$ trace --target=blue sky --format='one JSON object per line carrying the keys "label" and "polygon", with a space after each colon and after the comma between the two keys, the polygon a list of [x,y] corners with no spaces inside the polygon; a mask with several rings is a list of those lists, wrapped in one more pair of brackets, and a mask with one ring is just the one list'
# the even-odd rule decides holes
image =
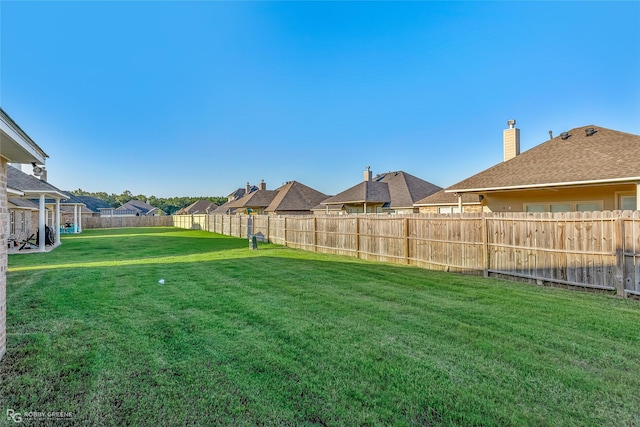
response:
{"label": "blue sky", "polygon": [[640,135],[640,2],[149,2],[26,2],[0,1],[0,105],[48,154],[49,181],[59,188],[161,196],[225,196],[248,181],[255,185],[263,178],[271,190],[292,179],[333,195],[359,182],[367,164],[375,173],[402,170],[445,188],[502,160],[502,133],[508,119],[517,119],[523,151],[547,140],[550,129],[554,134],[591,124]]}

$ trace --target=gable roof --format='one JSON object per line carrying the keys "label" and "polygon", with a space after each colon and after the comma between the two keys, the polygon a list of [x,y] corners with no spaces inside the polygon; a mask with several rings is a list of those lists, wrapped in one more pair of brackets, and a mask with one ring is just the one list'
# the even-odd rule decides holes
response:
{"label": "gable roof", "polygon": [[381,203],[386,207],[393,208],[412,207],[416,201],[440,190],[440,187],[402,171],[379,174],[370,181],[364,181],[338,194],[323,201],[322,204],[370,203]]}
{"label": "gable roof", "polygon": [[[500,190],[583,185],[587,184],[610,183],[640,180],[640,136],[591,125],[570,129],[568,139],[558,136],[527,151],[507,161],[496,165],[447,188],[445,192],[463,192]],[[589,128],[594,128],[596,132],[588,137],[585,131]]]}
{"label": "gable roof", "polygon": [[266,212],[285,211],[310,211],[322,201],[327,199],[327,195],[296,181],[290,181],[276,190],[277,194],[265,210]]}
{"label": "gable roof", "polygon": [[[416,206],[441,205],[458,205],[458,197],[453,193],[448,193],[443,189],[420,200],[415,203]],[[461,194],[462,198],[462,202],[464,205],[475,204],[480,204],[479,195],[466,193]]]}

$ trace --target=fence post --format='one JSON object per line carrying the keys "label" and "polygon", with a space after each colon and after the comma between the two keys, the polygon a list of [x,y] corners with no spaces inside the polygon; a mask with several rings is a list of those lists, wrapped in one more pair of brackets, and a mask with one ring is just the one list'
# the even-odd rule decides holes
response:
{"label": "fence post", "polygon": [[616,270],[615,281],[616,295],[620,297],[625,297],[624,286],[624,276],[625,278],[624,269],[624,218],[618,216],[615,221],[616,262]]}
{"label": "fence post", "polygon": [[483,211],[482,216],[482,247],[483,261],[484,277],[489,277],[490,261],[489,257],[488,242],[489,238],[488,237],[488,230],[487,219]]}
{"label": "fence post", "polygon": [[267,235],[265,237],[266,241],[269,242],[270,242],[270,220],[269,222],[270,215],[267,215],[266,218],[266,231]]}
{"label": "fence post", "polygon": [[409,236],[409,218],[405,216],[404,221],[404,251],[406,264],[410,263],[409,249],[410,251]]}
{"label": "fence post", "polygon": [[317,252],[317,237],[316,233],[317,227],[317,219],[314,214],[312,222],[313,224],[313,248],[314,252]]}
{"label": "fence post", "polygon": [[287,243],[287,217],[285,214],[284,219],[284,228],[283,232],[284,240],[284,246],[288,246]]}
{"label": "fence post", "polygon": [[359,234],[360,236],[359,227],[359,217],[356,213],[355,218],[356,223],[355,226],[355,236],[356,234],[355,241],[355,250],[356,258],[360,258],[359,251],[359,246],[360,248],[359,241]]}

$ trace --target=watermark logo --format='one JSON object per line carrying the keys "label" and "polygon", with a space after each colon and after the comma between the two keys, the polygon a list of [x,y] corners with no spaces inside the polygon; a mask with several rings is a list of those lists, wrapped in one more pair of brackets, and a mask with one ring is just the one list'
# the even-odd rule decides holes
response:
{"label": "watermark logo", "polygon": [[73,419],[73,412],[57,411],[42,412],[38,411],[20,412],[10,408],[6,409],[6,421],[16,423],[21,423],[26,420],[69,420]]}
{"label": "watermark logo", "polygon": [[8,421],[12,421],[15,423],[21,423],[22,421],[22,417],[20,412],[16,412],[15,410],[11,409],[7,409],[6,412],[6,420]]}

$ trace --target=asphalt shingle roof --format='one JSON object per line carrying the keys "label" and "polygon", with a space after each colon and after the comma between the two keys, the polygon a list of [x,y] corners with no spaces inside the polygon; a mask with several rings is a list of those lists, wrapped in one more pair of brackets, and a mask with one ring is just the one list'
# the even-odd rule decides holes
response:
{"label": "asphalt shingle roof", "polygon": [[25,173],[14,167],[9,165],[7,168],[7,187],[19,190],[25,192],[55,193],[58,193],[62,195],[66,193],[45,181]]}
{"label": "asphalt shingle roof", "polygon": [[207,213],[211,212],[219,206],[209,200],[201,199],[184,208],[179,210],[176,214],[200,214]]}
{"label": "asphalt shingle roof", "polygon": [[278,189],[276,195],[265,211],[269,212],[282,211],[311,211],[311,209],[327,198],[327,195],[296,181],[290,181]]}
{"label": "asphalt shingle roof", "polygon": [[100,209],[108,209],[113,208],[106,201],[90,196],[86,196],[74,196],[87,206],[88,209],[93,212],[100,212]]}
{"label": "asphalt shingle roof", "polygon": [[209,213],[222,214],[228,214],[230,209],[232,214],[235,210],[236,209],[230,206],[233,202],[229,201],[221,205],[216,208],[212,211]]}
{"label": "asphalt shingle roof", "polygon": [[440,187],[402,171],[379,174],[370,181],[364,181],[338,194],[323,201],[322,204],[369,203],[381,203],[390,208],[412,207],[416,201],[440,190]]}
{"label": "asphalt shingle roof", "polygon": [[277,194],[277,190],[258,190],[245,195],[237,200],[233,201],[229,203],[228,207],[239,208],[266,208],[273,200]]}
{"label": "asphalt shingle roof", "polygon": [[[619,181],[627,179],[634,181],[640,179],[640,136],[591,125],[571,129],[567,139],[558,136],[527,151],[507,161],[496,165],[447,188],[447,192],[514,188],[543,187],[571,183],[575,184],[596,181]],[[589,137],[584,131],[588,128],[593,128],[597,131]]]}
{"label": "asphalt shingle roof", "polygon": [[158,212],[164,212],[157,208],[145,202],[136,199],[132,199],[124,204],[117,208],[117,210],[129,210],[136,211],[145,215],[154,214]]}
{"label": "asphalt shingle roof", "polygon": [[9,198],[8,200],[9,204],[15,206],[13,207],[32,209],[39,209],[38,205],[32,201],[28,199],[16,198]]}

